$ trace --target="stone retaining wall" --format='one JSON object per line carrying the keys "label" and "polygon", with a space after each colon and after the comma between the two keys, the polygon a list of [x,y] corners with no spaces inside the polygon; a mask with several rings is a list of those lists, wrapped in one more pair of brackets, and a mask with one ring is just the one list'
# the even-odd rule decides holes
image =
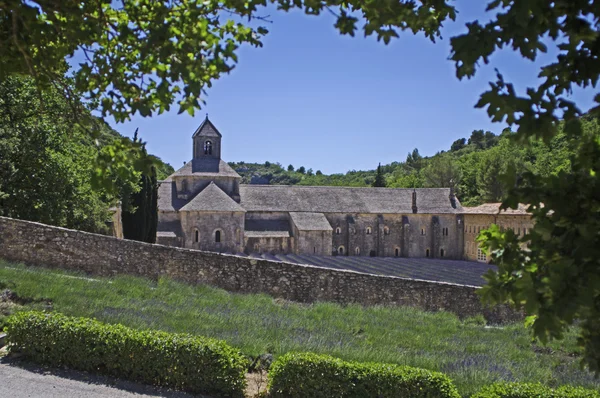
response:
{"label": "stone retaining wall", "polygon": [[81,271],[94,275],[109,276],[124,274],[148,277],[154,279],[165,276],[189,283],[209,285],[240,293],[265,293],[276,297],[299,302],[331,301],[344,304],[350,303],[412,306],[431,311],[444,310],[453,312],[462,317],[484,314],[488,321],[495,323],[519,319],[519,315],[504,306],[491,309],[483,308],[476,293],[477,287],[374,275],[257,259],[149,244],[125,240],[26,221],[0,217],[0,256],[6,260],[34,265]]}

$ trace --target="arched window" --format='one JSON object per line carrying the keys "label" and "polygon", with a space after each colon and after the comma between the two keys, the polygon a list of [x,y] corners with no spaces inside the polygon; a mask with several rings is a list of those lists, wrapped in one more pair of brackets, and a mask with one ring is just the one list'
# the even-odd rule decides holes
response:
{"label": "arched window", "polygon": [[338,227],[336,229],[336,234],[339,235],[341,234],[341,229],[342,228]]}
{"label": "arched window", "polygon": [[195,229],[194,234],[194,242],[197,243],[199,242],[199,233],[198,229]]}
{"label": "arched window", "polygon": [[426,257],[430,257],[430,249],[426,249]]}
{"label": "arched window", "polygon": [[254,243],[254,251],[256,252],[260,252],[260,246],[257,242],[255,245]]}
{"label": "arched window", "polygon": [[390,233],[390,231],[388,227],[386,225],[384,228],[384,235],[389,235]]}
{"label": "arched window", "polygon": [[444,257],[445,252],[444,249],[440,249],[440,257]]}
{"label": "arched window", "polygon": [[344,253],[344,246],[339,246],[338,251],[339,254],[343,255]]}
{"label": "arched window", "polygon": [[181,188],[183,192],[187,192],[188,190],[188,185],[186,180],[182,180],[181,184]]}
{"label": "arched window", "polygon": [[399,248],[395,248],[395,256],[398,257],[399,255]]}
{"label": "arched window", "polygon": [[426,229],[425,228],[421,228],[421,235],[425,235],[426,233]]}
{"label": "arched window", "polygon": [[204,154],[207,155],[212,155],[212,142],[210,141],[206,141],[204,145]]}
{"label": "arched window", "polygon": [[371,227],[367,227],[366,230],[366,234],[369,235],[373,232],[372,231]]}
{"label": "arched window", "polygon": [[221,241],[221,232],[222,231],[219,230],[215,231],[215,241],[216,243],[220,243]]}
{"label": "arched window", "polygon": [[357,247],[355,249],[355,253],[358,257],[360,254],[360,249],[361,248]]}

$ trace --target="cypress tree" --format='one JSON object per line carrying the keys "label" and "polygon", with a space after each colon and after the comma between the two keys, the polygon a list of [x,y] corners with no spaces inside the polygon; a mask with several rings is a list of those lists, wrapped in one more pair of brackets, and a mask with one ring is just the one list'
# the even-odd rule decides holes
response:
{"label": "cypress tree", "polygon": [[385,177],[384,176],[381,167],[381,166],[380,162],[377,168],[375,179],[372,184],[373,187],[386,187]]}
{"label": "cypress tree", "polygon": [[[129,188],[124,189],[121,200],[122,204],[122,217],[123,235],[125,239],[141,241],[155,244],[158,218],[157,197],[158,186],[155,167],[151,166],[149,173],[141,173],[139,184],[140,189],[136,192],[131,192]],[[146,158],[147,154],[145,147],[142,150],[142,156]],[[137,139],[137,130],[134,139],[134,143]]]}

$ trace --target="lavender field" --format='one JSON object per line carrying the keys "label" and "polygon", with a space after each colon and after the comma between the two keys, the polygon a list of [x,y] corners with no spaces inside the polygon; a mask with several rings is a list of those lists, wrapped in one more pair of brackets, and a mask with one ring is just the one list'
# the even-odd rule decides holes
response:
{"label": "lavender field", "polygon": [[[53,310],[74,316],[92,317],[108,323],[119,323],[138,329],[154,329],[222,338],[251,357],[266,353],[278,356],[291,351],[306,351],[328,354],[349,360],[404,364],[444,372],[452,378],[463,396],[468,397],[483,386],[498,381],[540,382],[552,386],[568,384],[600,389],[600,379],[595,379],[593,374],[579,368],[580,351],[576,344],[576,329],[571,329],[564,340],[545,346],[532,342],[529,331],[521,324],[487,327],[481,317],[462,320],[447,312],[428,313],[412,308],[349,305],[345,306],[327,303],[309,305],[277,300],[265,295],[241,295],[206,286],[193,286],[166,279],[155,281],[134,277],[94,278],[81,274],[56,270],[27,267],[0,261],[0,290],[9,289],[25,300],[18,305],[0,307],[0,326],[8,313],[32,308]],[[430,269],[436,270],[432,261]]]}
{"label": "lavender field", "polygon": [[264,254],[251,254],[250,257],[267,259],[267,260],[288,262],[298,264],[304,264],[327,268],[348,270],[358,272],[379,275],[391,276],[476,286],[482,286],[485,282],[482,276],[490,269],[495,269],[495,266],[484,263],[467,261],[421,258],[381,257],[329,256],[296,255],[292,254],[282,255]]}

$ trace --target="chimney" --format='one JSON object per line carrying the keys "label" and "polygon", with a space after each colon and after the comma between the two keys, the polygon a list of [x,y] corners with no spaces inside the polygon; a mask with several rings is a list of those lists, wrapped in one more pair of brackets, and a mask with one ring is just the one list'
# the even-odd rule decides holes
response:
{"label": "chimney", "polygon": [[417,205],[417,196],[416,189],[413,189],[412,198],[412,210],[413,214],[416,214],[418,210]]}
{"label": "chimney", "polygon": [[456,197],[454,191],[454,187],[453,182],[451,179],[451,183],[449,195],[449,199],[452,207],[455,208],[456,208]]}

